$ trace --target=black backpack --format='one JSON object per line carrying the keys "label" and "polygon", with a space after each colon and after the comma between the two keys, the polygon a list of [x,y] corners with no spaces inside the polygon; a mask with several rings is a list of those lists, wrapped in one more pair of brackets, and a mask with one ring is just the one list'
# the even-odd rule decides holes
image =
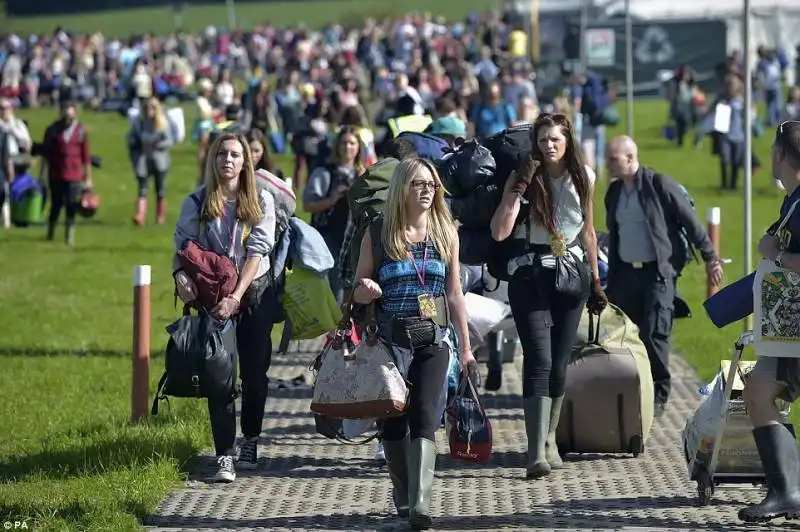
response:
{"label": "black backpack", "polygon": [[190,398],[221,398],[238,396],[237,376],[236,327],[234,320],[219,321],[202,310],[198,315],[192,315],[186,305],[182,317],[170,325],[166,329],[170,337],[166,348],[165,371],[159,382],[151,411],[151,415],[157,415],[159,400],[168,400],[167,396]]}
{"label": "black backpack", "polygon": [[512,259],[526,253],[529,247],[528,242],[527,228],[525,224],[529,223],[530,206],[525,202],[521,207],[514,229],[508,238],[499,242],[494,240],[489,226],[477,227],[467,227],[462,225],[458,231],[460,250],[459,259],[463,264],[476,266],[485,264],[488,272],[495,278],[501,281],[510,281],[511,277],[508,273],[508,262]]}
{"label": "black backpack", "polygon": [[496,167],[494,178],[490,181],[502,189],[511,173],[519,168],[521,162],[534,149],[533,124],[524,124],[508,128],[486,139],[483,144],[493,155]]}

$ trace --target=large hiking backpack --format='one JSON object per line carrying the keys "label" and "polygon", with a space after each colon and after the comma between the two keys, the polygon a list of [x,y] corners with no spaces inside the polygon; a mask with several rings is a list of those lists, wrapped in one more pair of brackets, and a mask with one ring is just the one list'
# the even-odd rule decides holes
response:
{"label": "large hiking backpack", "polygon": [[354,236],[351,242],[348,258],[349,270],[354,272],[357,265],[360,252],[360,246],[363,236],[370,224],[382,214],[387,200],[389,182],[395,169],[400,161],[393,158],[386,158],[379,161],[367,169],[361,176],[357,177],[347,194],[350,211],[355,228]]}
{"label": "large hiking backpack", "polygon": [[[679,234],[680,238],[680,245],[677,252],[680,258],[679,266],[681,265],[677,272],[679,274],[691,261],[699,262],[696,250],[689,238],[685,228],[681,226]],[[694,200],[685,187],[679,183],[678,186],[681,192],[694,210],[695,204]]]}
{"label": "large hiking backpack", "polygon": [[[672,219],[679,229],[679,239],[677,243],[672,243],[677,245],[673,252],[676,258],[673,262],[677,274],[680,275],[684,268],[692,262],[699,262],[697,252],[688,235],[685,229],[671,213],[667,213]],[[686,188],[681,184],[676,182],[677,187],[694,210],[695,204],[694,200]],[[658,194],[663,194],[662,186],[658,182],[666,177],[660,174],[654,174],[655,188]],[[665,197],[661,205],[669,205]]]}
{"label": "large hiking backpack", "polygon": [[460,261],[468,265],[485,265],[491,276],[501,281],[510,281],[507,265],[511,259],[523,255],[528,248],[526,223],[529,223],[530,205],[523,202],[512,233],[507,239],[499,242],[493,239],[489,225],[474,227],[461,226],[458,231],[460,246]]}
{"label": "large hiking backpack", "polygon": [[454,199],[451,204],[453,215],[463,226],[471,229],[478,228],[487,228],[496,209],[499,205],[502,198],[502,193],[506,182],[511,173],[519,168],[520,164],[533,148],[533,127],[530,123],[508,128],[488,138],[483,142],[483,146],[491,152],[495,165],[494,174],[481,184],[475,186],[471,193]]}

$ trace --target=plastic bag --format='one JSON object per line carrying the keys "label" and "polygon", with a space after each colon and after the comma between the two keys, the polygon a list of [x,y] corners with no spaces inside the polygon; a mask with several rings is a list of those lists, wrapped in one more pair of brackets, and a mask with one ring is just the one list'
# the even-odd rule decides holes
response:
{"label": "plastic bag", "polygon": [[464,143],[453,153],[445,157],[439,164],[439,174],[445,188],[452,197],[456,198],[463,197],[469,194],[477,187],[493,177],[496,167],[494,158],[489,150],[474,139]]}
{"label": "plastic bag", "polygon": [[342,419],[342,433],[345,437],[350,439],[355,438],[369,432],[374,432],[376,429],[375,423],[378,421],[375,419]]}
{"label": "plastic bag", "polygon": [[472,293],[468,293],[464,295],[468,317],[468,327],[471,339],[474,339],[474,344],[479,344],[487,334],[493,331],[511,314],[511,307],[506,303]]}
{"label": "plastic bag", "polygon": [[710,455],[713,450],[714,441],[720,423],[724,423],[727,413],[725,409],[724,386],[724,378],[721,371],[701,392],[705,392],[695,413],[687,420],[683,434],[683,438],[689,472],[691,474],[694,470],[695,461],[699,452]]}
{"label": "plastic bag", "polygon": [[292,322],[291,339],[295,340],[314,339],[337,327],[341,317],[341,310],[338,305],[329,284],[327,276],[320,276],[306,269],[297,267],[286,271],[286,278],[283,296],[283,305],[288,318]]}

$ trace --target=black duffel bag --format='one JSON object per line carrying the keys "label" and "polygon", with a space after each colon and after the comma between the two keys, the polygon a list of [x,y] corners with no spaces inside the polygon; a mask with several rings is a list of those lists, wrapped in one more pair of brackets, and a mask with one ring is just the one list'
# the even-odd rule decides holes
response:
{"label": "black duffel bag", "polygon": [[438,164],[438,171],[443,184],[451,197],[458,198],[471,194],[475,188],[491,179],[494,175],[496,166],[495,161],[490,151],[476,140],[473,139],[462,144],[456,151],[442,159]]}
{"label": "black duffel bag", "polygon": [[182,317],[166,328],[169,335],[165,360],[165,371],[159,382],[151,411],[152,415],[158,415],[158,401],[167,400],[167,396],[190,398],[217,398],[234,397],[238,396],[237,375],[236,327],[235,320],[229,319],[221,322],[203,310],[197,315],[192,315],[186,305]]}
{"label": "black duffel bag", "polygon": [[512,172],[518,169],[521,163],[534,148],[533,129],[533,124],[523,124],[508,128],[484,140],[482,145],[490,151],[495,161],[496,169],[491,183],[496,184],[501,190]]}

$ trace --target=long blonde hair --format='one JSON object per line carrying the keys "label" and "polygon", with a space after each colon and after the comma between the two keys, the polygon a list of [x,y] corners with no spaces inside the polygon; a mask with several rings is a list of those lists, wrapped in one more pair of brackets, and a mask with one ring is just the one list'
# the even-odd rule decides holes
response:
{"label": "long blonde hair", "polygon": [[439,187],[435,192],[433,202],[428,212],[428,235],[445,264],[449,264],[458,238],[456,227],[444,199],[444,189],[435,167],[427,160],[420,158],[412,158],[401,161],[396,167],[390,180],[382,233],[382,242],[386,255],[394,260],[404,260],[408,258],[408,251],[404,228],[407,222],[407,198],[410,193],[411,181],[418,176],[424,168],[428,169]]}
{"label": "long blonde hair", "polygon": [[224,195],[220,185],[221,178],[217,165],[217,157],[223,144],[227,141],[234,140],[241,144],[244,163],[239,178],[239,185],[236,208],[236,216],[239,220],[252,226],[258,223],[263,217],[258,188],[254,172],[252,157],[249,144],[243,135],[231,133],[222,133],[213,143],[209,149],[205,167],[204,180],[206,191],[206,197],[201,218],[206,221],[222,217],[224,212]]}
{"label": "long blonde hair", "polygon": [[[150,97],[146,102],[146,106],[153,106],[154,110],[153,126],[155,131],[160,132],[167,132],[169,129],[169,125],[162,106],[158,99],[154,97]],[[142,119],[148,120],[145,112]]]}

